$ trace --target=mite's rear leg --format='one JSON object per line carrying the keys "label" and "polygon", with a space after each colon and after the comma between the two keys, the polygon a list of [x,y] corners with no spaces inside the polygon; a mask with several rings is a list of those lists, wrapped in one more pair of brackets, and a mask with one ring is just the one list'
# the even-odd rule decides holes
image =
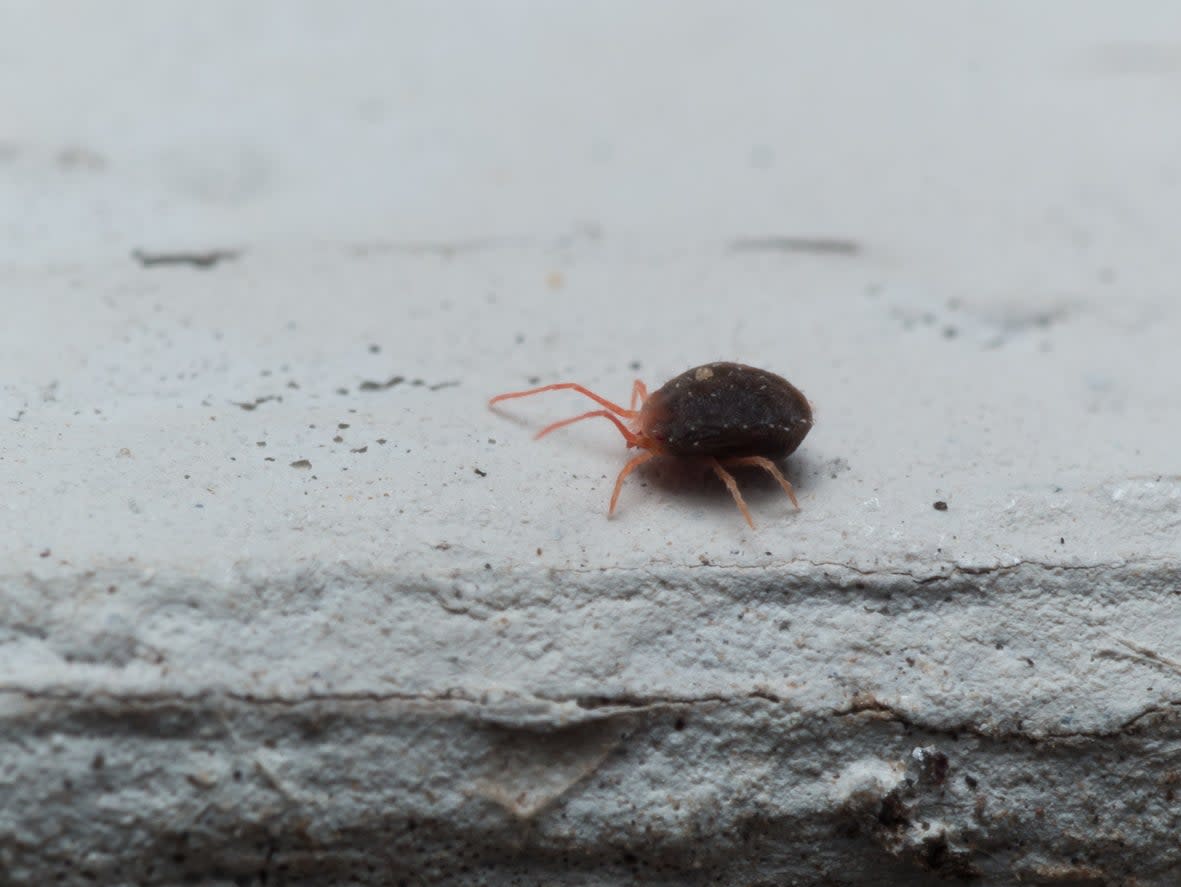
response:
{"label": "mite's rear leg", "polygon": [[734,467],[749,466],[762,468],[774,478],[785,492],[798,511],[799,505],[793,487],[772,460],[761,456],[748,456],[744,457],[733,457],[726,460],[725,465]]}
{"label": "mite's rear leg", "polygon": [[711,459],[710,464],[714,471],[727,487],[750,527],[754,530],[755,524],[733,476],[715,459]]}
{"label": "mite's rear leg", "polygon": [[539,439],[555,430],[588,418],[601,416],[613,422],[627,441],[629,446],[637,446],[636,436],[613,414],[607,410],[595,410],[580,415],[555,422],[542,429],[535,435],[535,439]]}
{"label": "mite's rear leg", "polygon": [[495,396],[489,400],[488,405],[492,406],[499,402],[504,400],[528,396],[554,390],[572,390],[590,398],[614,414],[627,418],[635,418],[635,409],[626,409],[608,400],[577,383],[557,383],[523,391],[511,392]]}
{"label": "mite's rear leg", "polygon": [[655,457],[655,453],[649,451],[645,451],[631,459],[624,467],[618,475],[612,496],[610,502],[608,516],[610,517],[614,513],[624,480],[627,476],[639,466],[645,462]]}

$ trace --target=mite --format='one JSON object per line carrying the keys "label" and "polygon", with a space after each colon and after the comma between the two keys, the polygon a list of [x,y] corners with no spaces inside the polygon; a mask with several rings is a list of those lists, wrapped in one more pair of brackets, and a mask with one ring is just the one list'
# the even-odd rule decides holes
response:
{"label": "mite", "polygon": [[625,478],[643,463],[659,456],[706,463],[725,484],[749,525],[754,528],[752,516],[728,467],[759,467],[775,478],[796,508],[800,508],[792,487],[775,463],[796,450],[813,425],[812,408],[802,392],[782,377],[764,370],[732,362],[715,362],[687,370],[650,394],[642,381],[634,381],[629,409],[625,409],[576,383],[560,383],[499,395],[489,400],[490,407],[502,401],[557,390],[574,390],[604,407],[547,425],[536,435],[536,439],[581,420],[600,416],[613,422],[630,448],[643,450],[623,467],[617,478],[607,514],[614,513]]}

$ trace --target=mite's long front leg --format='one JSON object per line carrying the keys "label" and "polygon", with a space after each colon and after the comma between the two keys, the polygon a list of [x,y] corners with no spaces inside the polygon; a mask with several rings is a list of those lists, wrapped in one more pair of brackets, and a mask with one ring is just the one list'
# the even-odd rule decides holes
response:
{"label": "mite's long front leg", "polygon": [[588,397],[615,414],[627,418],[635,418],[635,411],[626,409],[608,400],[577,383],[558,383],[522,391],[505,393],[494,397],[489,400],[488,405],[492,406],[499,402],[504,400],[528,396],[549,391],[560,390],[573,390]]}
{"label": "mite's long front leg", "polygon": [[635,446],[637,442],[636,436],[614,415],[609,410],[595,410],[550,424],[536,434],[534,439],[539,439],[555,430],[588,418],[601,416],[613,422],[627,441],[629,446]]}

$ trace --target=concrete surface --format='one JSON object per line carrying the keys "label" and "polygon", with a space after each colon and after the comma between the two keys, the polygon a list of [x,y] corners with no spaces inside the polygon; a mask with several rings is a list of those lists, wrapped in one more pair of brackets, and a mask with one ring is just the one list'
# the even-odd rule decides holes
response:
{"label": "concrete surface", "polygon": [[[163,4],[10,4],[0,34],[0,266],[4,307],[0,343],[0,883],[767,883],[920,884],[977,874],[987,883],[1170,884],[1181,880],[1181,473],[1176,233],[1181,219],[1181,14],[1174,3],[866,3],[833,4],[350,4]],[[738,359],[785,374],[814,401],[817,426],[787,466],[803,509],[758,476],[741,478],[759,528],[751,532],[716,481],[655,462],[627,482],[616,518],[604,517],[612,481],[627,454],[612,427],[588,422],[532,443],[531,432],[586,405],[560,393],[485,410],[488,395],[540,382],[579,380],[614,398],[711,359]]]}

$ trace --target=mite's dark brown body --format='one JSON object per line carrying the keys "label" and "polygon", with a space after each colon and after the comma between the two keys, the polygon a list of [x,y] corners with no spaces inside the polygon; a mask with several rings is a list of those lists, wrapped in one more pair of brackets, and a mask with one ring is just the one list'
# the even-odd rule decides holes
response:
{"label": "mite's dark brown body", "polygon": [[558,390],[573,390],[595,401],[602,407],[543,427],[537,437],[582,420],[599,416],[613,422],[630,447],[642,450],[619,471],[607,514],[613,514],[625,478],[640,465],[653,458],[695,459],[706,463],[725,484],[751,528],[755,525],[729,468],[755,467],[770,473],[798,509],[795,491],[774,462],[796,450],[813,425],[811,405],[799,390],[777,374],[732,362],[717,362],[696,367],[677,376],[650,395],[642,381],[636,380],[632,388],[631,405],[626,409],[577,383],[566,382],[498,395],[489,401],[490,407],[504,400]]}
{"label": "mite's dark brown body", "polygon": [[796,450],[812,426],[812,410],[802,392],[782,377],[767,371],[736,363],[718,362],[691,369],[674,378],[649,396],[641,408],[638,423],[643,432],[659,444],[664,453],[679,457],[711,457],[721,459],[748,456],[761,456],[774,460],[781,459]]}

